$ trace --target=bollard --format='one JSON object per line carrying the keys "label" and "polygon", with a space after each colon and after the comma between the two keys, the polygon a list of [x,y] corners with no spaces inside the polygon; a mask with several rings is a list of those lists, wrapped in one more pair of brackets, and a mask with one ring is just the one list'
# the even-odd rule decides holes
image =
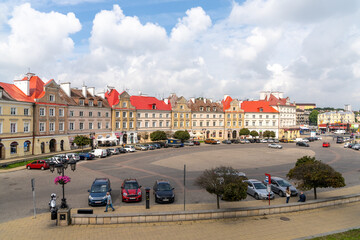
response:
{"label": "bollard", "polygon": [[150,207],[150,187],[146,187],[145,189],[146,193],[146,209],[149,209]]}

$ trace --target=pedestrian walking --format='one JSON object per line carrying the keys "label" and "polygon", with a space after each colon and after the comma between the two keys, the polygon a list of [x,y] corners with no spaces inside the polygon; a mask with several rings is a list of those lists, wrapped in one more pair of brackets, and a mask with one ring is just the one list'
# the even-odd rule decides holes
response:
{"label": "pedestrian walking", "polygon": [[107,197],[106,202],[107,200],[106,208],[104,212],[107,212],[108,210],[109,205],[112,209],[112,211],[115,211],[115,209],[113,208],[111,196],[109,192],[107,192],[106,197]]}
{"label": "pedestrian walking", "polygon": [[290,195],[291,197],[291,192],[289,186],[286,188],[286,203],[289,203]]}
{"label": "pedestrian walking", "polygon": [[299,198],[298,202],[306,202],[306,196],[302,191],[299,196]]}

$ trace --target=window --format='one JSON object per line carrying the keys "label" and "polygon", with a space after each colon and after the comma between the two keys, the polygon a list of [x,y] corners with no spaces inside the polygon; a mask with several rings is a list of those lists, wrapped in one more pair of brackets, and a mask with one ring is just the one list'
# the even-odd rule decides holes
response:
{"label": "window", "polygon": [[159,127],[163,127],[163,121],[160,121],[159,123]]}
{"label": "window", "polygon": [[84,113],[83,115],[83,111],[80,111],[79,114],[80,117],[83,117]]}
{"label": "window", "polygon": [[133,118],[133,112],[129,112],[129,117],[132,118]]}
{"label": "window", "polygon": [[184,126],[183,122],[180,122],[180,127],[183,127]]}
{"label": "window", "polygon": [[190,122],[188,121],[186,121],[186,127],[190,127]]}
{"label": "window", "polygon": [[203,121],[200,121],[200,127],[204,126],[203,125]]}
{"label": "window", "polygon": [[84,129],[84,123],[80,122],[82,123],[79,123],[79,129],[82,130]]}
{"label": "window", "polygon": [[49,96],[49,101],[51,102],[55,102],[55,95],[51,94]]}
{"label": "window", "polygon": [[252,122],[252,126],[255,126],[255,123],[257,122],[253,121]]}
{"label": "window", "polygon": [[273,126],[277,126],[275,125],[276,123],[276,121],[273,121]]}
{"label": "window", "polygon": [[137,123],[137,127],[140,128],[141,128],[141,122],[139,120]]}
{"label": "window", "polygon": [[273,118],[276,118],[276,115],[273,115]]}
{"label": "window", "polygon": [[193,121],[193,127],[196,127],[196,121]]}
{"label": "window", "polygon": [[216,121],[213,121],[213,126],[216,126]]}
{"label": "window", "polygon": [[91,100],[89,100],[89,106],[93,106],[93,101]]}
{"label": "window", "polygon": [[145,122],[145,128],[148,128],[149,126],[149,122]]}
{"label": "window", "polygon": [[266,115],[266,118],[269,118],[269,115]]}
{"label": "window", "polygon": [[227,127],[230,127],[230,121],[227,122]]}
{"label": "window", "polygon": [[109,117],[109,112],[106,112],[105,115],[107,117]]}
{"label": "window", "polygon": [[145,113],[145,118],[148,118],[148,113]]}
{"label": "window", "polygon": [[174,127],[177,127],[178,126],[178,122],[176,120],[174,123]]}
{"label": "window", "polygon": [[227,114],[227,118],[230,118],[232,116],[229,114]]}
{"label": "window", "polygon": [[128,105],[127,104],[126,102],[123,102],[122,105],[124,108]]}
{"label": "window", "polygon": [[16,133],[17,131],[17,123],[10,123],[10,132],[12,133]]}
{"label": "window", "polygon": [[256,116],[254,115],[252,115],[252,118],[256,118]]}
{"label": "window", "polygon": [[12,142],[10,145],[10,153],[12,154],[16,154],[17,152],[17,147],[18,143],[16,142]]}
{"label": "window", "polygon": [[69,113],[70,117],[73,117],[74,115],[74,111],[70,111]]}
{"label": "window", "polygon": [[259,121],[259,126],[262,126],[262,121]]}
{"label": "window", "polygon": [[196,114],[193,114],[193,118],[196,118]]}
{"label": "window", "polygon": [[238,123],[240,128],[242,126],[242,122],[238,121],[240,122]]}
{"label": "window", "polygon": [[169,127],[170,126],[170,122],[168,121],[166,121],[166,127]]}
{"label": "window", "polygon": [[55,123],[54,122],[50,122],[49,125],[49,130],[50,132],[54,132],[55,130]]}
{"label": "window", "polygon": [[116,115],[116,118],[119,118],[120,116],[120,112],[117,111],[115,115]]}
{"label": "window", "polygon": [[210,107],[206,107],[206,111],[210,111]]}
{"label": "window", "polygon": [[30,141],[25,141],[24,144],[24,152],[29,152],[30,151],[30,147],[31,143]]}
{"label": "window", "polygon": [[116,129],[119,129],[120,127],[120,122],[116,122]]}
{"label": "window", "polygon": [[153,104],[152,107],[152,109],[156,109],[156,104]]}
{"label": "window", "polygon": [[27,133],[30,131],[30,123],[26,122],[24,124],[24,132]]}
{"label": "window", "polygon": [[259,115],[259,118],[262,118],[262,115]]}
{"label": "window", "polygon": [[236,122],[234,120],[233,124],[234,128],[236,126]]}
{"label": "window", "polygon": [[70,130],[74,130],[74,123],[72,122],[69,123],[69,128]]}
{"label": "window", "polygon": [[49,111],[49,116],[53,117],[54,115],[55,117],[55,109],[54,108],[50,108]]}
{"label": "window", "polygon": [[64,109],[60,108],[59,111],[59,117],[64,117]]}
{"label": "window", "polygon": [[0,122],[0,133],[3,133],[3,124],[4,123]]}
{"label": "window", "polygon": [[210,115],[208,114],[207,113],[206,118],[210,118]]}
{"label": "window", "polygon": [[129,128],[133,128],[133,122],[131,122],[133,121],[129,122]]}
{"label": "window", "polygon": [[102,101],[98,101],[98,107],[102,107]]}
{"label": "window", "polygon": [[154,120],[152,123],[152,127],[156,127],[156,122]]}
{"label": "window", "polygon": [[246,121],[245,124],[245,126],[248,126],[248,121]]}
{"label": "window", "polygon": [[154,112],[152,115],[152,118],[155,118],[156,116],[156,114]]}
{"label": "window", "polygon": [[174,113],[174,118],[177,118],[178,117],[177,113]]}
{"label": "window", "polygon": [[216,111],[216,107],[213,107],[213,111],[215,112]]}
{"label": "window", "polygon": [[45,126],[46,128],[45,123],[46,122],[40,122],[39,125],[39,131],[41,132],[45,132]]}
{"label": "window", "polygon": [[233,111],[237,110],[235,109],[237,108],[233,107]]}
{"label": "window", "polygon": [[79,100],[79,104],[80,106],[84,106],[84,100]]}
{"label": "window", "polygon": [[123,122],[123,126],[121,127],[126,128],[127,128],[127,122]]}
{"label": "window", "polygon": [[263,112],[263,108],[259,108],[259,112]]}
{"label": "window", "polygon": [[219,123],[219,126],[223,126],[223,122],[221,120]]}
{"label": "window", "polygon": [[141,116],[140,112],[139,114],[138,112],[137,117],[140,118]]}
{"label": "window", "polygon": [[11,114],[12,115],[16,115],[16,108],[15,107],[11,107],[10,115]]}
{"label": "window", "polygon": [[93,112],[89,112],[89,117],[92,117],[93,116]]}
{"label": "window", "polygon": [[91,121],[89,124],[89,129],[93,129],[93,123]]}
{"label": "window", "polygon": [[184,109],[184,106],[182,105],[180,105],[180,109]]}
{"label": "window", "polygon": [[169,114],[166,114],[166,118],[169,118]]}
{"label": "window", "polygon": [[180,118],[184,118],[184,114],[182,112],[180,115]]}
{"label": "window", "polygon": [[243,115],[239,114],[239,118],[242,118],[242,116]]}
{"label": "window", "polygon": [[202,107],[200,107],[200,111],[203,111],[205,109]]}
{"label": "window", "polygon": [[24,115],[27,116],[29,115],[29,109],[28,108],[24,108]]}
{"label": "window", "polygon": [[106,122],[106,129],[110,128],[109,127],[109,122]]}
{"label": "window", "polygon": [[210,122],[208,120],[206,123],[206,126],[210,126]]}
{"label": "window", "polygon": [[98,112],[98,117],[101,117],[101,112]]}
{"label": "window", "polygon": [[99,121],[97,125],[98,129],[101,129],[102,127],[101,121],[100,123]]}
{"label": "window", "polygon": [[0,114],[2,114],[2,107],[0,105]]}
{"label": "window", "polygon": [[222,132],[220,130],[219,135],[219,137],[222,138]]}
{"label": "window", "polygon": [[189,118],[189,114],[187,112],[186,114],[186,118]]}
{"label": "window", "polygon": [[64,131],[64,122],[60,122],[59,125],[59,131]]}

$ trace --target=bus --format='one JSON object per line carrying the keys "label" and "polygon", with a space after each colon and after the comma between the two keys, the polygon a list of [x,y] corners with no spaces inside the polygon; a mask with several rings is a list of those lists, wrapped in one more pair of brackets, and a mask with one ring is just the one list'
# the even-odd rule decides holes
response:
{"label": "bus", "polygon": [[176,139],[167,139],[167,141],[166,141],[169,147],[174,147],[178,148],[176,147],[180,147],[184,144],[180,141],[182,140]]}

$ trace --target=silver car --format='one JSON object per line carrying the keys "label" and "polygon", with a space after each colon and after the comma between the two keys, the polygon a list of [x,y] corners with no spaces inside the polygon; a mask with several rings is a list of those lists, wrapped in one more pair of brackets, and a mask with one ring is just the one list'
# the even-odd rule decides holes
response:
{"label": "silver car", "polygon": [[289,188],[291,192],[291,196],[297,196],[298,194],[298,192],[296,188],[287,181],[279,177],[271,177],[271,190],[276,193],[279,194],[280,197],[284,197],[285,195],[286,189],[289,185]]}
{"label": "silver car", "polygon": [[269,148],[273,148],[282,149],[282,146],[278,144],[274,143],[272,143],[268,145]]}
{"label": "silver car", "polygon": [[[261,181],[254,179],[250,179],[248,180],[244,180],[244,182],[248,184],[247,189],[247,194],[251,195],[252,196],[257,200],[261,199],[266,200],[269,198],[269,193],[267,192],[267,188]],[[271,190],[270,192],[270,199],[274,199],[275,196],[273,192]]]}
{"label": "silver car", "polygon": [[194,142],[192,141],[185,141],[184,144],[186,146],[194,146]]}

